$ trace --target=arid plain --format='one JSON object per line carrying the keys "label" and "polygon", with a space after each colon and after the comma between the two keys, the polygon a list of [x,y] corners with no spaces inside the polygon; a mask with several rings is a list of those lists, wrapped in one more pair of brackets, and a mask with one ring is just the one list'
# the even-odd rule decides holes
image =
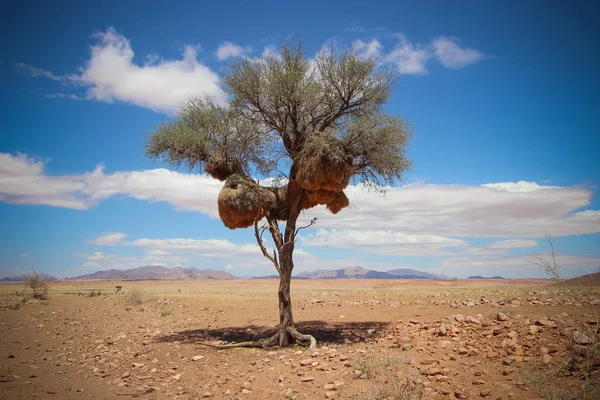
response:
{"label": "arid plain", "polygon": [[303,347],[261,349],[247,348],[219,350],[199,344],[254,340],[269,335],[277,327],[277,280],[239,280],[223,281],[88,281],[51,283],[49,300],[25,300],[22,284],[0,284],[0,399],[110,399],[135,397],[145,399],[315,399],[326,398],[353,399],[404,399],[419,398],[442,399],[533,399],[582,394],[591,400],[600,389],[581,369],[572,368],[575,346],[580,352],[598,347],[597,339],[600,292],[596,281],[590,280],[590,288],[576,284],[571,292],[546,280],[296,280],[292,282],[294,315],[298,329],[317,337],[317,351],[308,354]]}

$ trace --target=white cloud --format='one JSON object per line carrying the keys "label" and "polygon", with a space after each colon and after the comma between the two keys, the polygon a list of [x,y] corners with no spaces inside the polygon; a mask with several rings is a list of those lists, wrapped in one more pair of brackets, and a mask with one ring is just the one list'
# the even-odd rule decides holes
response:
{"label": "white cloud", "polygon": [[[112,233],[110,234],[103,234],[89,243],[106,246],[125,246],[142,249],[144,256],[123,256],[98,252],[92,254],[74,253],[72,257],[87,259],[81,267],[88,268],[107,269],[111,268],[124,269],[150,265],[172,266],[178,263],[185,263],[191,267],[226,269],[245,274],[249,268],[254,275],[262,275],[271,274],[275,271],[272,265],[262,254],[256,243],[240,244],[220,239],[206,239],[172,238],[163,239],[141,238],[130,241],[122,240],[128,235],[121,233]],[[295,251],[295,259],[302,263],[306,261],[314,261],[316,257],[298,247]]]}
{"label": "white cloud", "polygon": [[535,247],[539,244],[534,240],[521,240],[515,239],[513,240],[506,240],[490,243],[485,247],[492,249],[502,249],[523,248]]}
{"label": "white cloud", "polygon": [[378,58],[381,56],[381,51],[383,46],[377,39],[373,39],[367,43],[361,40],[356,40],[353,45],[355,49],[357,49],[363,57],[367,58],[371,57]]}
{"label": "white cloud", "polygon": [[484,57],[483,53],[477,50],[469,48],[461,48],[457,43],[456,39],[442,36],[432,41],[432,45],[436,56],[440,63],[444,65],[446,68],[455,69],[459,69],[482,60]]}
{"label": "white cloud", "polygon": [[276,47],[272,45],[268,45],[270,46],[265,46],[263,50],[262,57],[263,59],[268,57],[269,56],[277,56],[278,52]]}
{"label": "white cloud", "polygon": [[29,254],[25,253],[20,253],[20,257],[29,257]]}
{"label": "white cloud", "polygon": [[[550,234],[556,237],[600,232],[600,210],[575,211],[590,204],[592,192],[582,187],[554,187],[540,186],[532,182],[489,184],[479,186],[455,185],[414,184],[398,188],[390,188],[385,196],[372,193],[360,186],[350,186],[345,190],[350,200],[350,207],[343,210],[337,215],[333,215],[320,206],[303,212],[304,221],[318,216],[318,227],[324,229],[385,231],[411,235],[429,235],[458,238],[462,237],[537,238]],[[166,201],[177,209],[199,212],[218,219],[217,198],[223,183],[206,176],[186,174],[164,169],[137,171],[123,171],[106,174],[101,166],[89,173],[58,176],[44,174],[44,161],[25,156],[0,153],[0,200],[10,204],[40,204],[73,209],[87,209],[112,196],[122,195],[145,201]],[[532,190],[515,190],[526,187]]]}
{"label": "white cloud", "polygon": [[123,233],[119,232],[111,232],[109,233],[105,233],[90,242],[92,244],[103,246],[123,246],[128,244],[124,241],[123,240],[127,235]]}
{"label": "white cloud", "polygon": [[186,174],[164,169],[157,169],[140,171],[117,172],[105,175],[103,166],[99,165],[90,173],[56,176],[46,175],[44,171],[45,161],[21,154],[13,155],[0,152],[0,200],[10,204],[35,204],[82,210],[91,208],[104,199],[117,195],[126,195],[140,200],[153,201],[167,201],[176,208],[200,212],[217,218],[216,200],[223,183],[206,176]]}
{"label": "white cloud", "polygon": [[514,193],[523,193],[532,192],[538,190],[558,189],[560,187],[554,186],[542,186],[534,182],[520,181],[518,182],[507,182],[493,183],[483,184],[482,186],[503,191]]}
{"label": "white cloud", "polygon": [[236,244],[227,240],[217,239],[208,239],[204,240],[180,238],[168,239],[154,239],[143,238],[132,241],[131,245],[149,250],[158,250],[167,253],[180,252],[194,254],[200,254],[205,257],[227,257],[233,254],[242,255],[253,255],[259,253],[258,245],[248,244]]}
{"label": "white cloud", "polygon": [[346,190],[351,205],[336,215],[331,215],[323,207],[304,211],[304,220],[319,217],[318,226],[322,228],[350,229],[363,230],[367,229],[402,232],[410,234],[459,237],[537,238],[549,234],[556,237],[600,232],[600,210],[574,211],[590,204],[592,192],[582,187],[565,187],[551,188],[541,187],[537,190],[522,192],[508,191],[487,186],[414,184],[398,188],[390,188],[385,196],[379,196],[360,187],[350,185]]}
{"label": "white cloud", "polygon": [[35,77],[43,77],[59,82],[66,83],[68,80],[68,78],[64,76],[60,76],[53,74],[53,73],[40,68],[23,63],[16,63],[15,68],[18,72]]}
{"label": "white cloud", "polygon": [[253,50],[249,47],[243,47],[227,41],[221,43],[218,48],[216,54],[217,58],[222,61],[232,58],[240,57],[241,56],[249,53]]}
{"label": "white cloud", "polygon": [[424,74],[428,73],[427,64],[431,59],[436,60],[447,68],[454,69],[458,69],[477,62],[485,58],[484,54],[477,50],[469,48],[461,48],[458,44],[456,39],[442,36],[435,39],[428,43],[419,43],[411,42],[405,34],[397,33],[390,36],[396,40],[393,49],[387,53],[383,51],[383,45],[379,39],[363,40],[359,39],[354,42],[353,46],[360,51],[362,55],[366,57],[373,56],[378,58],[382,58],[383,63],[394,66],[399,74]]}
{"label": "white cloud", "polygon": [[[45,95],[50,98],[62,98],[78,100],[87,99],[110,103],[116,101],[132,104],[159,112],[175,115],[183,101],[190,97],[207,95],[213,97],[218,103],[226,102],[226,94],[221,86],[221,80],[217,73],[197,59],[198,47],[191,45],[184,46],[180,60],[167,60],[154,53],[146,54],[142,64],[135,64],[134,59],[135,54],[129,40],[112,28],[108,28],[103,32],[96,33],[93,37],[97,42],[91,46],[90,59],[74,74],[58,75],[38,67],[20,63],[15,64],[16,70],[34,77],[44,77],[68,86],[85,89],[85,94],[60,92]],[[412,43],[404,34],[394,34],[397,41],[392,50],[386,55],[383,51],[383,45],[377,38],[368,41],[356,40],[353,45],[366,56],[382,57],[384,63],[393,65],[400,74],[427,74],[426,64],[433,56],[447,68],[458,69],[479,61],[485,57],[480,51],[469,48],[463,48],[458,45],[456,39],[443,36],[433,40],[430,44]],[[220,44],[215,54],[220,61],[247,55],[252,51],[252,47],[243,47],[226,40]],[[275,54],[276,50],[273,46],[266,46],[262,55]]]}
{"label": "white cloud", "polygon": [[[489,254],[480,255],[476,254],[468,255],[461,254],[454,257],[445,257],[441,262],[442,266],[442,270],[445,274],[456,277],[467,277],[473,275],[491,276],[492,275],[500,275],[507,278],[518,278],[535,277],[544,278],[549,276],[540,267],[534,264],[535,259],[533,255],[520,255],[512,256],[503,254],[487,255]],[[560,272],[564,279],[589,273],[597,272],[600,261],[600,257],[596,256],[568,255],[557,255],[558,259],[561,265]],[[540,257],[547,258],[548,254],[540,253]]]}
{"label": "white cloud", "polygon": [[[220,85],[220,79],[217,74],[197,59],[197,46],[185,45],[181,60],[163,60],[154,55],[143,65],[138,65],[133,62],[134,52],[128,39],[118,33],[112,27],[106,30],[93,36],[98,42],[91,47],[91,55],[85,66],[80,68],[80,74],[59,76],[47,71],[21,63],[17,65],[20,70],[34,76],[43,76],[56,81],[71,82],[86,89],[86,98],[103,102],[119,101],[170,114],[176,113],[181,103],[191,96],[210,95],[220,102],[224,102],[225,94]],[[77,95],[60,93],[50,97],[80,98]]]}
{"label": "white cloud", "polygon": [[394,65],[400,74],[423,74],[427,73],[426,64],[431,55],[426,47],[418,44],[414,46],[404,35],[396,35],[398,41],[394,49],[385,56],[385,61]]}
{"label": "white cloud", "polygon": [[105,258],[105,256],[103,252],[96,252],[87,258],[89,259],[87,260],[91,260],[96,261],[101,260]]}
{"label": "white cloud", "polygon": [[354,250],[371,252],[379,254],[410,256],[432,255],[440,252],[441,249],[470,246],[466,241],[435,235],[418,235],[395,231],[372,230],[368,229],[361,230],[355,229],[338,230],[334,229],[330,230],[319,229],[315,234],[302,237],[301,241],[304,246],[323,246]]}

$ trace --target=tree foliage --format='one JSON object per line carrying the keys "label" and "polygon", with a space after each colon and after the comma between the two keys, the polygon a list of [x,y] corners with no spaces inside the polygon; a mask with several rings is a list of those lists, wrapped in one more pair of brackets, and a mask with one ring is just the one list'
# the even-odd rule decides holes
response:
{"label": "tree foliage", "polygon": [[[284,333],[301,341],[307,338],[294,330],[289,295],[289,281],[293,267],[292,255],[297,232],[296,223],[301,211],[323,203],[333,214],[350,205],[344,190],[352,179],[376,187],[396,182],[410,166],[404,149],[411,136],[410,125],[400,118],[387,114],[383,108],[390,96],[396,73],[378,65],[374,58],[365,58],[354,48],[339,54],[333,48],[321,50],[313,59],[306,58],[301,41],[295,45],[289,42],[283,44],[279,52],[259,59],[242,58],[231,63],[223,78],[229,98],[227,104],[217,104],[209,98],[191,98],[183,105],[176,119],[162,124],[150,134],[146,146],[146,155],[173,165],[202,170],[225,183],[218,199],[219,215],[226,226],[232,229],[254,226],[256,237],[264,255],[271,260],[281,276],[280,295],[280,344],[285,344]],[[254,178],[278,175],[283,175],[288,180],[283,187],[262,187]],[[276,252],[271,257],[262,244],[262,234],[268,229],[273,237]],[[265,217],[268,223],[259,230],[258,222]],[[278,221],[286,221],[285,231],[281,233]]]}

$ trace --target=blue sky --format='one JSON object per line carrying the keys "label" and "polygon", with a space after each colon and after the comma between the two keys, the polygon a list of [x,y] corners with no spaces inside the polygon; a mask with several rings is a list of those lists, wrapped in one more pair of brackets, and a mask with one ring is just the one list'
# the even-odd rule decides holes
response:
{"label": "blue sky", "polygon": [[80,275],[102,269],[128,268],[150,264],[222,269],[241,276],[273,274],[271,264],[260,255],[250,230],[229,230],[217,219],[216,200],[220,183],[145,159],[142,144],[147,133],[176,113],[178,104],[188,96],[209,94],[224,101],[221,71],[234,57],[261,57],[289,38],[302,37],[309,57],[332,41],[339,48],[356,46],[366,54],[374,54],[400,74],[386,110],[413,122],[414,137],[408,151],[414,169],[384,197],[349,187],[350,207],[334,217],[323,209],[306,210],[304,220],[319,216],[318,224],[304,233],[297,248],[296,271],[359,265],[380,270],[409,267],[454,277],[501,275],[508,277],[545,276],[532,262],[533,255],[545,255],[548,249],[543,235],[552,234],[566,276],[595,271],[600,267],[600,78],[599,11],[594,2],[432,2],[303,2],[301,8],[279,2],[206,5],[202,2],[108,1],[102,3],[9,1],[2,4],[2,15],[0,165],[0,276],[16,275],[35,267],[59,277]]}

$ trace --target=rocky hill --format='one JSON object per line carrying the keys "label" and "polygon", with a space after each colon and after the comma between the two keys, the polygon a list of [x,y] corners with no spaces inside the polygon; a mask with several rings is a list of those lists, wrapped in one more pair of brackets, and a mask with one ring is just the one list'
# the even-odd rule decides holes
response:
{"label": "rocky hill", "polygon": [[94,273],[66,279],[77,280],[95,280],[99,279],[114,280],[184,280],[207,279],[229,280],[238,278],[228,272],[209,269],[200,270],[193,268],[184,268],[182,267],[168,268],[161,266],[145,266],[142,267],[124,270],[113,269],[106,271],[98,271]]}
{"label": "rocky hill", "polygon": [[411,269],[400,268],[384,272],[365,269],[359,266],[354,266],[336,270],[319,270],[303,272],[295,276],[296,278],[311,279],[446,279],[446,277]]}

